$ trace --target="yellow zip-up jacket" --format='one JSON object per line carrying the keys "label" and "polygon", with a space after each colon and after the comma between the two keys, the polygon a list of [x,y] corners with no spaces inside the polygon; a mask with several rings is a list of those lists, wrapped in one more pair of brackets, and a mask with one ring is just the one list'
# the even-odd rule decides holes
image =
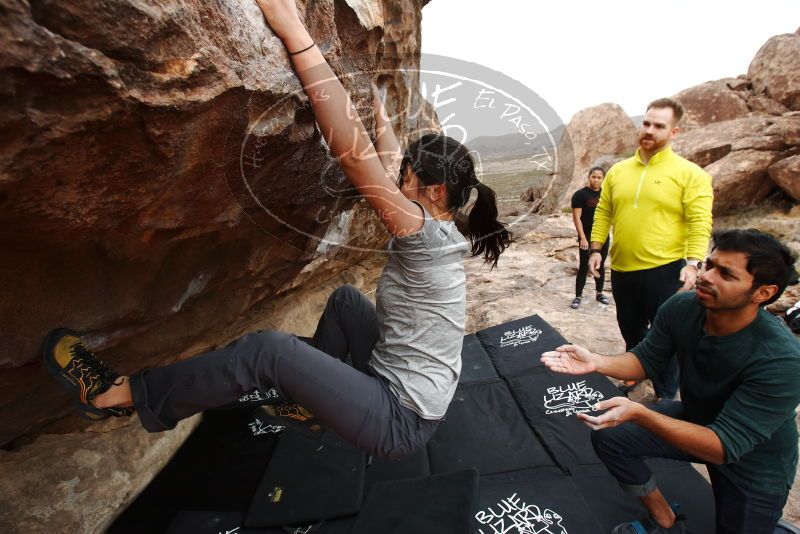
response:
{"label": "yellow zip-up jacket", "polygon": [[653,156],[647,164],[642,163],[639,148],[633,156],[612,166],[605,177],[599,202],[594,215],[591,241],[605,243],[612,225],[615,231],[610,253],[612,270],[626,272],[655,268],[683,258],[695,258],[702,259],[706,257],[712,226],[712,206],[713,200],[712,177],[699,166],[679,156],[669,146]]}

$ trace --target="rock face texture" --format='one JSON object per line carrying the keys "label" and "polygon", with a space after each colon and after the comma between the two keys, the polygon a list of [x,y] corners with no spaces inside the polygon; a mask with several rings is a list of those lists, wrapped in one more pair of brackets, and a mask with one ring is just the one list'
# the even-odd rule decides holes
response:
{"label": "rock face texture", "polygon": [[784,34],[769,39],[752,60],[746,76],[709,82],[679,93],[675,96],[687,107],[688,131],[680,135],[673,144],[675,151],[702,166],[712,175],[715,194],[714,210],[717,215],[759,203],[779,188],[797,202],[798,198],[796,182],[800,179],[793,171],[796,167],[783,161],[800,153],[800,115],[797,111],[800,97],[800,34]]}
{"label": "rock face texture", "polygon": [[705,127],[680,134],[672,145],[676,152],[702,166],[712,175],[715,194],[715,212],[720,213],[756,204],[778,188],[776,181],[770,177],[768,170],[771,165],[793,153],[799,143],[800,123],[795,116],[773,116],[760,113],[752,113],[745,117],[711,124]]}
{"label": "rock face texture", "polygon": [[0,494],[5,505],[0,507],[0,526],[4,532],[64,532],[87,533],[104,531],[114,517],[114,511],[127,505],[138,493],[167,463],[177,448],[198,424],[201,416],[197,415],[178,424],[177,428],[169,432],[150,434],[143,430],[136,421],[115,419],[92,425],[86,432],[63,435],[52,434],[43,436],[30,446],[19,452],[0,452]]}
{"label": "rock face texture", "polygon": [[[0,0],[0,250],[0,288],[0,441],[8,451],[1,467],[4,480],[18,455],[27,454],[30,439],[45,432],[71,433],[86,427],[71,415],[68,400],[40,368],[39,344],[49,329],[64,325],[83,332],[102,358],[123,373],[190,356],[224,343],[250,328],[279,325],[293,302],[384,244],[387,237],[374,216],[355,195],[328,152],[282,45],[266,25],[255,1],[221,3],[187,0],[163,3],[126,0],[108,3]],[[435,117],[419,93],[420,0],[307,0],[300,5],[308,29],[350,93],[369,131],[373,130],[371,82],[381,87],[400,138],[434,125]],[[129,499],[146,480],[149,468],[132,461],[118,467],[132,483],[124,493]],[[91,492],[91,477],[58,485],[65,500],[73,492]],[[66,520],[40,531],[93,531],[87,524]],[[120,448],[131,433],[113,431],[97,450]],[[111,515],[124,501],[100,496],[97,505]],[[27,506],[18,493],[16,502],[2,502],[0,510]]]}
{"label": "rock face texture", "polygon": [[791,110],[800,111],[800,35],[794,34],[779,35],[772,38],[759,50],[749,67],[747,77],[752,80],[754,94],[763,94],[787,107]]}
{"label": "rock face texture", "polygon": [[711,81],[682,91],[673,96],[684,106],[686,111],[681,123],[682,130],[686,131],[724,120],[735,119],[747,115],[750,111],[742,91],[749,85],[748,81],[733,78]]}
{"label": "rock face texture", "polygon": [[[796,201],[800,200],[796,158],[800,150],[800,33],[775,36],[767,41],[753,59],[746,75],[707,82],[680,92],[674,96],[686,109],[680,133],[672,145],[676,152],[703,167],[712,175],[715,195],[714,212],[719,215],[757,204],[779,190]],[[576,164],[572,181],[559,176],[544,198],[535,199],[535,192],[529,192],[525,200],[537,200],[542,211],[553,212],[568,206],[569,195],[581,186],[589,166],[586,160],[615,162],[624,151],[619,151],[626,134],[623,128],[617,137],[612,137],[612,146],[602,143],[609,129],[606,124],[612,108],[606,104],[581,111],[571,120],[568,131],[575,146]],[[630,136],[633,140],[627,151],[632,154],[636,147],[635,133]]]}
{"label": "rock face texture", "polygon": [[[269,31],[255,2],[219,4],[187,0],[160,5],[132,0],[98,6],[79,0],[65,2],[0,0],[4,15],[0,85],[0,245],[3,251],[0,317],[5,332],[0,341],[0,441],[5,442],[37,426],[63,399],[44,387],[38,365],[40,339],[49,329],[62,324],[87,333],[93,345],[124,372],[196,352],[231,338],[278,295],[309,281],[322,281],[341,268],[328,259],[352,263],[365,253],[319,243],[329,231],[341,242],[370,249],[386,238],[374,229],[369,211],[353,207],[352,191],[328,153],[280,41]],[[368,127],[372,128],[370,81],[386,89],[389,112],[423,106],[414,69],[418,66],[420,5],[417,1],[312,0],[303,5],[305,21],[318,44],[347,86]],[[421,113],[406,121],[402,112],[395,128],[404,136],[427,120]],[[47,399],[32,404],[31,395]]]}
{"label": "rock face texture", "polygon": [[789,194],[796,201],[800,202],[800,155],[786,158],[773,165],[768,169],[770,177],[778,186]]}
{"label": "rock face texture", "polygon": [[[549,190],[544,190],[538,210],[545,212],[552,212],[569,205],[571,195],[586,184],[589,168],[599,165],[607,169],[615,162],[632,154],[636,147],[636,128],[633,122],[619,105],[607,103],[588,108],[577,113],[571,119],[559,144],[558,153],[574,155],[574,163],[570,165],[560,165],[559,168],[572,168],[572,173],[568,175],[555,174],[549,186]],[[528,191],[525,199],[536,201],[539,192]],[[570,149],[565,149],[567,144],[571,144]]]}

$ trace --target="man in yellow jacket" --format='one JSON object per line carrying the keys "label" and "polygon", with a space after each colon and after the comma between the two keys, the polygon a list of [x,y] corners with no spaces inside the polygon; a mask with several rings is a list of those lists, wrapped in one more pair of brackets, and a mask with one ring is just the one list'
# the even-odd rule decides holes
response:
{"label": "man in yellow jacket", "polygon": [[[678,125],[684,111],[680,103],[667,97],[650,102],[638,134],[639,147],[634,156],[616,164],[608,171],[594,218],[590,248],[589,268],[592,275],[597,277],[602,248],[612,226],[614,235],[610,252],[612,293],[617,307],[617,320],[628,351],[644,339],[659,307],[679,289],[692,289],[707,252],[711,232],[713,194],[711,176],[698,166],[674,153],[669,145],[679,131]],[[677,362],[674,358],[661,374],[651,378],[657,398],[673,399],[677,393],[679,380]]]}

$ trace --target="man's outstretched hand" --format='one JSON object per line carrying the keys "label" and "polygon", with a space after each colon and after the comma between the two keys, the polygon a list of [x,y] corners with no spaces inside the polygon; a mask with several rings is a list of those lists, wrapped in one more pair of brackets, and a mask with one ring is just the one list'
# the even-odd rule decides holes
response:
{"label": "man's outstretched hand", "polygon": [[681,270],[679,276],[679,280],[682,284],[681,288],[679,288],[679,291],[686,291],[694,289],[695,285],[699,272],[697,268],[693,265],[685,265]]}
{"label": "man's outstretched hand", "polygon": [[556,348],[556,350],[543,353],[540,360],[552,371],[561,373],[577,375],[590,373],[596,371],[596,356],[585,348],[575,345],[563,345]]}
{"label": "man's outstretched hand", "polygon": [[618,426],[623,423],[634,419],[639,411],[644,407],[640,404],[630,400],[626,397],[612,397],[612,398],[599,402],[594,406],[595,410],[608,410],[599,416],[594,416],[584,413],[578,413],[577,417],[594,430]]}
{"label": "man's outstretched hand", "polygon": [[599,278],[600,276],[599,270],[602,262],[602,258],[601,254],[595,253],[590,253],[588,261],[588,269],[591,276],[595,278]]}

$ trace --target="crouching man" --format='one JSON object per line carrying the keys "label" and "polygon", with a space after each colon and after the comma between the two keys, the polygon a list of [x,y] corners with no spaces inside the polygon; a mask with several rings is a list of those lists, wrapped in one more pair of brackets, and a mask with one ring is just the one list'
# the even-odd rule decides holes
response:
{"label": "crouching man", "polygon": [[649,513],[649,517],[616,526],[611,533],[662,533],[685,532],[684,518],[667,504],[643,458],[660,457],[706,463],[715,496],[717,533],[773,534],[794,479],[798,456],[798,435],[795,423],[795,409],[800,401],[800,341],[776,318],[761,308],[779,298],[787,285],[796,281],[795,259],[790,250],[771,236],[755,230],[731,230],[715,233],[712,251],[696,282],[696,290],[675,294],[660,308],[649,334],[639,345],[619,356],[602,356],[571,344],[543,354],[541,359],[552,371],[578,375],[595,371],[622,380],[636,380],[658,375],[676,353],[680,368],[680,401],[663,401],[648,407],[620,396],[597,403],[597,409],[606,411],[598,416],[578,415],[591,429],[594,450],[625,491],[640,498]]}

